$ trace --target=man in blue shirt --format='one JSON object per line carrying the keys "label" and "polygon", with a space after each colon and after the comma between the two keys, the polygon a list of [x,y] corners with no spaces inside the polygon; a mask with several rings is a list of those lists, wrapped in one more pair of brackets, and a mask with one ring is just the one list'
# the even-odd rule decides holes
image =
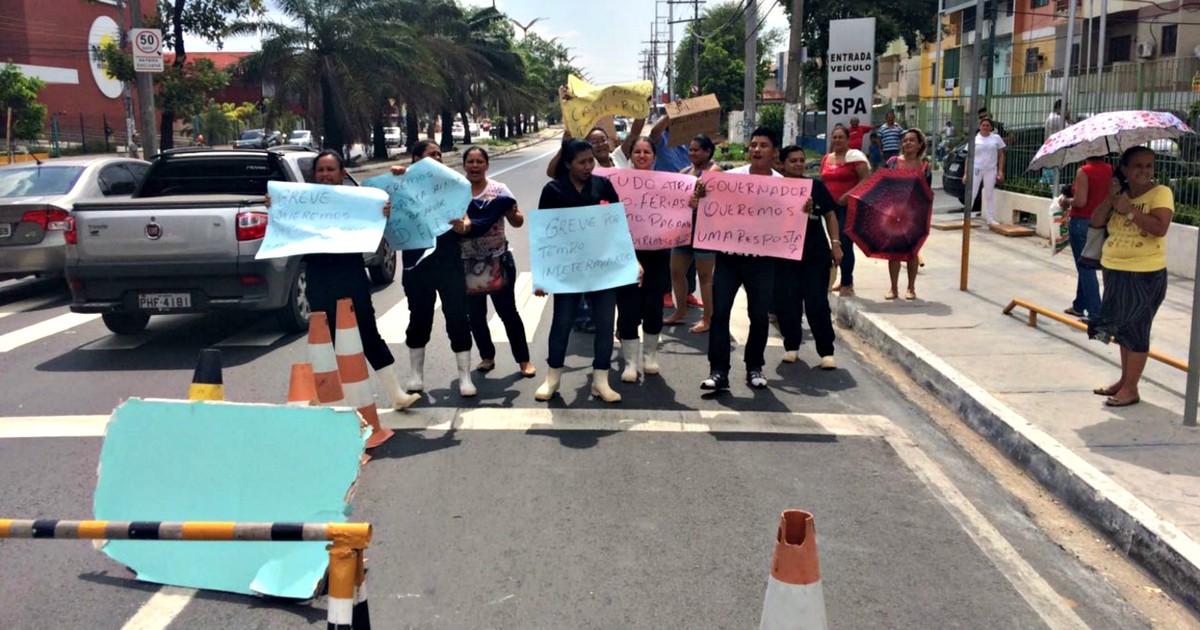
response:
{"label": "man in blue shirt", "polygon": [[895,115],[893,111],[889,111],[886,115],[886,123],[880,126],[877,131],[881,141],[884,164],[885,162],[892,157],[898,156],[900,152],[901,139],[903,135],[903,128],[895,123]]}
{"label": "man in blue shirt", "polygon": [[656,123],[649,134],[651,141],[655,143],[656,155],[653,170],[660,171],[678,173],[690,165],[688,153],[690,138],[678,147],[669,147],[669,137],[670,117],[664,114]]}

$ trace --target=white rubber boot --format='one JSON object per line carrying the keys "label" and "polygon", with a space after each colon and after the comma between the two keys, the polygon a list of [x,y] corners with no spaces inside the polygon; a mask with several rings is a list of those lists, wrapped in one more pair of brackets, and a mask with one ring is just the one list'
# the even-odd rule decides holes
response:
{"label": "white rubber boot", "polygon": [[407,392],[423,392],[424,388],[423,383],[423,371],[425,355],[425,348],[409,348],[410,365],[411,375],[406,385]]}
{"label": "white rubber boot", "polygon": [[544,381],[538,388],[535,393],[535,400],[540,401],[549,401],[558,390],[562,371],[562,368],[548,368],[546,377]]}
{"label": "white rubber boot", "polygon": [[645,375],[656,375],[660,373],[660,368],[657,358],[658,351],[659,335],[655,335],[645,334],[643,338],[643,350],[642,369]]}
{"label": "white rubber boot", "polygon": [[392,402],[392,408],[398,411],[409,407],[421,399],[421,395],[413,393],[411,394],[404,391],[399,384],[399,380],[395,372],[394,363],[381,369],[376,372],[382,386],[385,390]]}
{"label": "white rubber boot", "polygon": [[591,391],[592,395],[599,398],[605,402],[616,403],[621,401],[621,395],[611,388],[608,381],[608,370],[593,370],[592,378]]}
{"label": "white rubber boot", "polygon": [[470,377],[471,369],[471,353],[469,350],[455,354],[459,376],[459,387],[460,395],[464,397],[476,397],[477,391]]}
{"label": "white rubber boot", "polygon": [[637,383],[639,376],[639,365],[641,358],[641,345],[639,339],[631,339],[627,340],[622,340],[621,349],[625,364],[624,370],[621,376],[622,381],[628,383]]}

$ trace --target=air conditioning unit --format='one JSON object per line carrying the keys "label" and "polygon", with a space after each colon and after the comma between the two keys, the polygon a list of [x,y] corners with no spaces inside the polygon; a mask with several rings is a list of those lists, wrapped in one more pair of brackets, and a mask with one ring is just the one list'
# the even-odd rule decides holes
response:
{"label": "air conditioning unit", "polygon": [[1154,57],[1155,47],[1153,42],[1138,42],[1137,47],[1137,57],[1146,59]]}

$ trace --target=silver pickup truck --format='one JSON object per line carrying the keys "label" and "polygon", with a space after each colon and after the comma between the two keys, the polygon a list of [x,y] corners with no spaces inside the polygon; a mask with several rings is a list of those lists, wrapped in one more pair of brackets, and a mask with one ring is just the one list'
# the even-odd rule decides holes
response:
{"label": "silver pickup truck", "polygon": [[[274,310],[281,329],[298,333],[306,328],[310,309],[305,295],[304,257],[255,260],[269,217],[263,203],[268,181],[312,182],[315,152],[286,150],[216,150],[199,148],[169,151],[155,159],[134,197],[119,201],[76,204],[66,232],[67,256],[65,271],[73,299],[72,312],[101,313],[105,325],[116,334],[134,334],[146,328],[151,315],[232,310]],[[396,255],[383,239],[373,254],[364,255],[364,263],[376,285],[392,282],[396,269]]]}

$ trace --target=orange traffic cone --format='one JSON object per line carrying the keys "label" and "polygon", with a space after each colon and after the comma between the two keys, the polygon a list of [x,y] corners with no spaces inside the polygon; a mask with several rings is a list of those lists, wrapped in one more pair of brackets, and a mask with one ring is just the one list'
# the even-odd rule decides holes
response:
{"label": "orange traffic cone", "polygon": [[297,363],[292,366],[287,402],[287,406],[314,406],[319,404],[313,369],[311,363]]}
{"label": "orange traffic cone", "polygon": [[827,622],[821,583],[814,522],[811,514],[800,510],[786,510],[782,515],[768,581],[759,630],[826,630]]}
{"label": "orange traffic cone", "polygon": [[394,432],[381,426],[377,410],[371,390],[366,362],[351,299],[346,298],[338,301],[336,321],[337,332],[335,347],[338,368],[348,405],[355,407],[372,428],[372,432],[367,442],[367,448],[377,447],[393,436]]}
{"label": "orange traffic cone", "polygon": [[346,403],[327,315],[323,310],[311,313],[308,341],[308,358],[313,370],[317,397],[320,403],[327,406],[344,406]]}

